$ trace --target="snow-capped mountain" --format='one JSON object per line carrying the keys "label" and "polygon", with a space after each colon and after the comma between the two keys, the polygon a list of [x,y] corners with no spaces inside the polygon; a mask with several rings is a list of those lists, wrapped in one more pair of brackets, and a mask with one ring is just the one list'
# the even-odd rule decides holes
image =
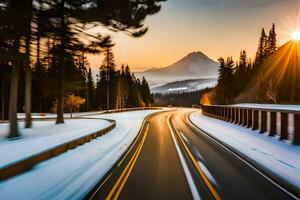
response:
{"label": "snow-capped mountain", "polygon": [[170,82],[186,80],[194,79],[217,78],[218,63],[214,61],[207,56],[201,52],[192,52],[173,64],[169,66],[161,68],[153,68],[149,70],[142,72],[136,72],[136,76],[140,78],[144,76],[152,87],[162,85]]}

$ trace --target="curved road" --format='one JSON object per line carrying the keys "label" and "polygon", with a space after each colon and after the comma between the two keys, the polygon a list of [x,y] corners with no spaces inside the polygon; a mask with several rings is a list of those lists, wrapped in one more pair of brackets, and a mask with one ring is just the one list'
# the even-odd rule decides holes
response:
{"label": "curved road", "polygon": [[195,110],[189,109],[179,109],[172,111],[159,113],[152,116],[145,122],[138,136],[124,156],[107,174],[88,195],[86,199],[178,199],[182,200],[187,199],[275,199],[281,199],[288,200],[293,198],[250,167],[245,163],[214,141],[204,133],[192,126],[186,117]]}

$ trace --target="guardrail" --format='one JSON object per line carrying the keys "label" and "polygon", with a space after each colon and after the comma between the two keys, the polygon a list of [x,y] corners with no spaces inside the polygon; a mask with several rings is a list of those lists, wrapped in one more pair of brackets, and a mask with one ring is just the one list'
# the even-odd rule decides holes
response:
{"label": "guardrail", "polygon": [[[279,135],[281,140],[290,140],[294,144],[300,144],[300,112],[298,111],[278,109],[258,108],[253,108],[232,106],[212,105],[201,105],[202,110],[203,114],[211,116],[229,122],[249,128],[253,130],[259,130],[260,133],[268,132],[270,137],[271,136]],[[289,126],[289,121],[291,118],[293,122],[291,126],[293,127]],[[277,130],[277,126],[278,122],[280,125],[280,130]],[[289,138],[289,127],[292,130]],[[269,123],[269,131],[267,129]],[[277,116],[280,115],[280,117]]]}
{"label": "guardrail", "polygon": [[[116,120],[105,119],[112,124],[103,129],[98,131],[79,138],[75,139],[46,150],[42,152],[38,153],[26,158],[7,165],[0,168],[0,181],[7,179],[16,175],[20,174],[33,168],[37,164],[41,162],[59,155],[67,151],[85,143],[89,142],[94,139],[107,133],[116,127]],[[130,111],[147,110],[159,109],[160,108],[149,107],[144,108],[130,108],[114,110],[110,110],[107,112],[100,112],[96,114],[90,114],[89,116],[102,114],[109,113],[126,112]],[[79,119],[85,116],[83,115],[79,117],[74,117],[74,119]],[[36,120],[42,120],[41,118]],[[45,119],[48,120],[50,119]]]}

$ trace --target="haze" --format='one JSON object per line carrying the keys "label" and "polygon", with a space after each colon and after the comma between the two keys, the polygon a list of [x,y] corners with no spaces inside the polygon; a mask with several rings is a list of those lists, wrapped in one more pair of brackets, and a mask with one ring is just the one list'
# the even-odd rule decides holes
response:
{"label": "haze", "polygon": [[[236,59],[239,55],[240,50],[245,49],[250,57],[254,57],[258,42],[259,35],[262,27],[264,27],[268,30],[273,22],[276,23],[278,36],[280,45],[286,42],[290,39],[290,34],[295,30],[300,28],[300,0],[195,0],[170,0],[162,4],[162,11],[155,15],[147,18],[146,23],[149,27],[148,33],[143,37],[138,39],[129,37],[123,33],[114,33],[102,31],[102,28],[95,28],[90,32],[99,32],[107,34],[111,34],[116,44],[114,51],[118,66],[123,63],[128,64],[133,70],[138,71],[147,69],[153,67],[163,67],[171,64],[192,51],[202,51],[214,60],[221,56],[232,56]],[[88,55],[92,68],[98,68],[102,61],[101,56]]]}

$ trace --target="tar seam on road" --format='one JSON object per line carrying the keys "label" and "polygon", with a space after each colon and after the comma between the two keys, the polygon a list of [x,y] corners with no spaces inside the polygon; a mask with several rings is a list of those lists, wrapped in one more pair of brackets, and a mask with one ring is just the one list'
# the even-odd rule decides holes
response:
{"label": "tar seam on road", "polygon": [[[192,154],[182,139],[179,134],[175,127],[176,126],[173,126],[175,131],[177,134],[179,138],[179,140],[182,144],[187,153],[188,157],[189,156],[197,171],[201,177],[205,184],[208,188],[211,193],[216,200],[221,200],[220,196],[218,194],[211,183],[202,170],[198,164],[196,160],[193,156]],[[169,117],[168,119],[168,123],[172,123]]]}
{"label": "tar seam on road", "polygon": [[111,200],[111,199],[115,200],[118,199],[119,196],[130,174],[135,164],[143,146],[147,135],[148,131],[149,124],[147,124],[146,130],[141,142],[137,148],[137,149],[127,165],[123,171],[115,184],[110,192],[106,198],[106,200]]}
{"label": "tar seam on road", "polygon": [[299,198],[277,183],[269,177],[259,170],[254,166],[246,160],[240,156],[236,153],[231,150],[223,144],[213,137],[211,136],[200,128],[197,127],[190,121],[189,116],[193,113],[190,113],[187,117],[186,115],[186,120],[194,130],[196,130],[198,133],[201,132],[207,137],[209,138],[217,144],[219,145],[234,156],[240,160],[248,166],[266,179],[271,183],[287,194],[293,198],[297,200],[300,200]]}

